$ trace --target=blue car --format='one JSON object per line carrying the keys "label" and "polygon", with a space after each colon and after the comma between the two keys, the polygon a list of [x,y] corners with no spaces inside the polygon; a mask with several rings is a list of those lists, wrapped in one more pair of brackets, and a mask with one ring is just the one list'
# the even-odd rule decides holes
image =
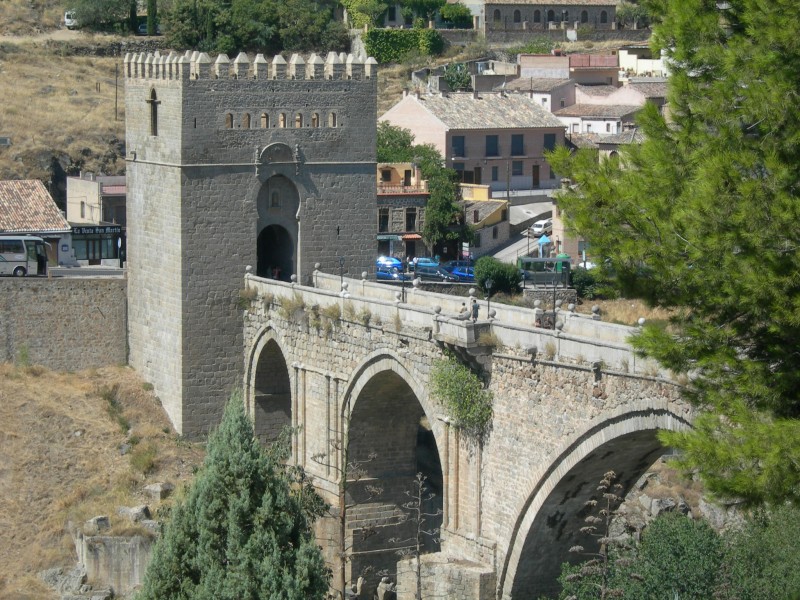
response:
{"label": "blue car", "polygon": [[450,271],[451,274],[457,277],[459,281],[466,282],[474,282],[474,269],[471,267],[456,267]]}
{"label": "blue car", "polygon": [[466,260],[451,260],[441,266],[449,272],[453,272],[455,269],[459,269],[472,268],[474,264],[474,261]]}
{"label": "blue car", "polygon": [[439,262],[435,258],[427,257],[416,257],[410,262],[409,267],[410,270],[415,271],[419,267],[439,267]]}
{"label": "blue car", "polygon": [[386,256],[381,256],[376,259],[376,268],[384,267],[389,269],[396,268],[400,271],[403,271],[402,261],[398,258]]}
{"label": "blue car", "polygon": [[399,267],[392,267],[378,266],[376,269],[376,279],[379,281],[407,281],[411,278],[407,274],[403,273]]}

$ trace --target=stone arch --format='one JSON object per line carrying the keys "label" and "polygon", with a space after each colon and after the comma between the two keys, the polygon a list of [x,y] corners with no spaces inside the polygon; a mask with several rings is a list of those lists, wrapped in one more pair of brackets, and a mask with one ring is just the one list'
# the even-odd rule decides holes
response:
{"label": "stone arch", "polygon": [[503,599],[537,597],[555,592],[561,563],[571,558],[567,549],[576,544],[590,546],[579,530],[584,525],[582,508],[595,493],[597,483],[608,469],[617,472],[626,494],[639,478],[665,450],[656,437],[658,430],[687,430],[690,426],[689,421],[675,413],[666,402],[657,407],[639,406],[632,410],[621,409],[611,416],[591,424],[578,436],[565,445],[552,463],[533,479],[534,483],[519,510],[499,577],[498,591]]}
{"label": "stone arch", "polygon": [[270,125],[269,122],[269,115],[265,112],[261,114],[261,128],[264,129],[268,129]]}
{"label": "stone arch", "polygon": [[287,113],[283,112],[279,114],[279,118],[278,127],[281,128],[286,128],[287,126]]}
{"label": "stone arch", "polygon": [[589,18],[588,15],[588,11],[586,10],[582,10],[580,14],[580,22],[583,24],[588,23]]}
{"label": "stone arch", "polygon": [[251,115],[248,113],[244,113],[242,117],[242,121],[241,126],[244,129],[250,129],[251,127]]}
{"label": "stone arch", "polygon": [[304,123],[303,114],[299,112],[295,113],[295,118],[294,127],[299,129],[303,127],[303,121]]}
{"label": "stone arch", "polygon": [[328,126],[332,128],[333,128],[337,127],[337,113],[335,112],[330,112],[328,116]]}
{"label": "stone arch", "polygon": [[312,115],[311,122],[311,127],[316,128],[320,127],[320,116],[318,112],[314,112]]}
{"label": "stone arch", "polygon": [[513,22],[516,23],[520,23],[521,21],[521,11],[517,9],[513,11]]}
{"label": "stone arch", "polygon": [[268,443],[276,440],[284,427],[292,426],[291,372],[288,367],[282,345],[273,329],[266,328],[259,333],[248,357],[246,379],[248,387],[247,394],[247,406],[254,423],[254,434],[263,443]]}
{"label": "stone arch", "polygon": [[233,114],[231,113],[226,113],[225,118],[225,129],[229,129],[233,128]]}
{"label": "stone arch", "polygon": [[286,144],[281,142],[277,142],[266,146],[259,156],[261,163],[289,163],[294,162],[294,156],[291,148]]}
{"label": "stone arch", "polygon": [[600,23],[605,25],[608,21],[608,14],[604,9],[600,14]]}
{"label": "stone arch", "polygon": [[[405,512],[400,506],[409,500],[405,492],[411,487],[416,472],[421,472],[427,477],[430,490],[435,494],[424,510],[429,513],[440,513],[433,519],[428,519],[427,527],[440,527],[444,496],[442,463],[436,435],[444,430],[435,418],[435,410],[416,377],[404,367],[400,358],[384,350],[374,353],[361,364],[342,397],[341,422],[347,429],[348,459],[364,471],[362,487],[367,483],[381,487],[384,491],[378,496],[369,499],[366,491],[357,487],[351,492],[354,499],[367,498],[368,502],[348,512],[348,523],[361,523],[378,509],[385,517],[378,527],[377,535],[364,542],[370,553],[361,558],[354,556],[351,572],[356,573],[366,566],[394,573],[397,564],[396,544],[388,543],[390,538],[408,539],[412,524],[404,519]],[[425,552],[439,551],[439,543],[428,539]],[[353,526],[353,541],[357,543],[357,532]]]}
{"label": "stone arch", "polygon": [[533,20],[534,23],[540,23],[541,21],[541,13],[538,9],[534,11]]}
{"label": "stone arch", "polygon": [[299,225],[296,217],[300,204],[298,190],[293,181],[284,175],[273,175],[262,184],[257,197],[258,221],[257,261],[256,274],[261,277],[275,278],[287,281],[297,272]]}
{"label": "stone arch", "polygon": [[494,23],[500,23],[501,19],[501,13],[500,9],[495,9],[493,12],[493,19]]}
{"label": "stone arch", "polygon": [[554,22],[555,20],[555,11],[551,9],[547,11],[547,21],[550,22]]}

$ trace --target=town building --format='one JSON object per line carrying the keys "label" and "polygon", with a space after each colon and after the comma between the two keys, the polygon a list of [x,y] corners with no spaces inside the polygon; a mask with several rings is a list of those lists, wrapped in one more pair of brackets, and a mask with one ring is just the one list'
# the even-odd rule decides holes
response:
{"label": "town building", "polygon": [[456,169],[462,182],[488,185],[492,191],[514,191],[556,187],[557,179],[543,152],[564,144],[564,125],[533,99],[522,94],[459,92],[446,94],[408,94],[379,119],[409,130],[414,134],[416,143],[429,143],[438,149],[445,158],[446,166]]}
{"label": "town building", "polygon": [[555,54],[518,54],[519,76],[525,78],[572,79],[578,84],[589,85],[619,85],[619,67],[618,56],[614,54]]}
{"label": "town building", "polygon": [[595,29],[608,30],[616,28],[616,3],[610,0],[561,0],[556,3],[539,0],[485,0],[485,18],[484,31],[485,35],[500,31],[544,31],[558,29],[577,29],[581,27],[587,27]]}
{"label": "town building", "polygon": [[73,246],[78,263],[84,265],[116,265],[120,264],[125,252],[126,198],[126,176],[109,176],[83,172],[77,177],[67,177],[67,219],[73,228]]}
{"label": "town building", "polygon": [[469,252],[475,258],[488,254],[507,243],[510,237],[511,230],[509,216],[509,200],[500,198],[493,198],[489,186],[470,184],[461,184],[460,188],[462,200],[461,205],[464,212],[464,219],[473,229],[475,236]]}
{"label": "town building", "polygon": [[74,263],[71,239],[72,235],[70,226],[43,183],[38,180],[0,180],[0,234],[24,234],[42,237],[47,244],[47,257],[49,265],[70,265]]}
{"label": "town building", "polygon": [[421,236],[425,220],[425,210],[429,196],[427,182],[423,180],[419,167],[412,163],[377,163],[377,204],[378,218],[377,229],[378,255],[393,256],[403,260],[427,254]]}

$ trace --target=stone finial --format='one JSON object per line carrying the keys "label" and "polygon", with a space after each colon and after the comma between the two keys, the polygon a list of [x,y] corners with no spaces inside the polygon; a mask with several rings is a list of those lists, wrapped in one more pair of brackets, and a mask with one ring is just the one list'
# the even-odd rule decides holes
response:
{"label": "stone finial", "polygon": [[438,315],[441,313],[442,309],[442,307],[438,305],[435,305],[434,308],[434,313]]}
{"label": "stone finial", "polygon": [[470,288],[468,291],[469,297],[471,298],[475,296],[476,290],[475,288]]}
{"label": "stone finial", "polygon": [[195,65],[194,70],[196,78],[202,78],[204,79],[210,77],[211,64],[211,60],[207,53],[203,52],[198,55],[194,64]]}
{"label": "stone finial", "polygon": [[245,268],[246,273],[251,273],[253,272],[253,268],[252,265],[247,265]]}
{"label": "stone finial", "polygon": [[309,57],[307,69],[309,73],[311,79],[323,79],[325,74],[324,70],[325,64],[322,58],[315,53],[314,53]]}
{"label": "stone finial", "polygon": [[347,56],[346,65],[346,74],[349,79],[360,80],[364,78],[364,63],[356,56],[352,54]]}
{"label": "stone finial", "polygon": [[306,64],[301,55],[296,53],[291,56],[289,64],[289,77],[292,79],[296,79],[300,80],[306,78]]}
{"label": "stone finial", "polygon": [[368,57],[365,62],[365,74],[366,78],[371,79],[377,77],[378,71],[378,63],[374,57]]}
{"label": "stone finial", "polygon": [[238,79],[243,79],[247,78],[250,66],[250,62],[248,57],[246,53],[240,52],[234,61],[233,66],[233,72],[234,76]]}
{"label": "stone finial", "polygon": [[284,58],[280,55],[276,55],[273,59],[272,64],[272,79],[286,79],[287,73],[287,64]]}
{"label": "stone finial", "polygon": [[214,72],[216,77],[220,79],[228,78],[230,70],[230,60],[226,54],[219,54],[214,64]]}
{"label": "stone finial", "polygon": [[253,75],[254,79],[260,80],[269,79],[269,64],[263,54],[260,53],[256,55],[253,64]]}
{"label": "stone finial", "polygon": [[315,271],[319,271],[321,267],[321,263],[317,262],[316,264],[315,262],[314,269]]}
{"label": "stone finial", "polygon": [[418,288],[421,282],[421,279],[419,278],[414,278],[416,279],[412,280],[412,285],[414,288]]}
{"label": "stone finial", "polygon": [[567,308],[568,308],[569,311],[574,313],[576,309],[576,305],[574,303],[570,303]]}
{"label": "stone finial", "polygon": [[292,284],[296,284],[297,282],[297,276],[296,274],[292,274],[290,277],[290,280]]}
{"label": "stone finial", "polygon": [[488,318],[490,319],[494,319],[496,316],[496,311],[495,309],[491,309],[488,313]]}
{"label": "stone finial", "polygon": [[643,317],[640,317],[637,321],[637,323],[639,327],[643,327],[646,321],[647,320]]}
{"label": "stone finial", "polygon": [[366,280],[368,276],[368,272],[363,270],[361,274],[362,280]]}

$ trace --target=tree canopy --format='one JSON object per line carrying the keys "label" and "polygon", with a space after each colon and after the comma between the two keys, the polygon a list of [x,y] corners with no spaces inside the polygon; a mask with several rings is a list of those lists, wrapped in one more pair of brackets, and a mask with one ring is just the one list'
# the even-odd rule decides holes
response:
{"label": "tree canopy", "polygon": [[184,500],[175,506],[161,538],[157,543],[138,600],[254,600],[258,599],[289,600],[323,599],[327,591],[329,575],[310,529],[313,520],[323,512],[323,503],[301,472],[284,466],[288,445],[278,443],[265,451],[253,436],[252,423],[245,414],[241,398],[233,397],[226,408],[221,425],[209,440],[206,460]]}
{"label": "tree canopy", "polygon": [[590,244],[626,293],[675,310],[669,327],[648,326],[633,340],[636,347],[676,372],[688,374],[687,397],[704,410],[690,433],[664,434],[662,440],[682,450],[682,466],[699,472],[712,493],[754,503],[800,501],[800,354],[795,350],[800,336],[800,179],[800,105],[790,100],[800,93],[800,5],[790,0],[725,2],[652,0],[647,5],[657,23],[654,29],[655,50],[664,49],[672,66],[668,93],[670,122],[652,105],[645,107],[638,121],[647,141],[622,151],[619,157],[598,162],[596,154],[556,150],[551,159],[555,170],[571,178],[575,186],[558,201],[570,226]]}

